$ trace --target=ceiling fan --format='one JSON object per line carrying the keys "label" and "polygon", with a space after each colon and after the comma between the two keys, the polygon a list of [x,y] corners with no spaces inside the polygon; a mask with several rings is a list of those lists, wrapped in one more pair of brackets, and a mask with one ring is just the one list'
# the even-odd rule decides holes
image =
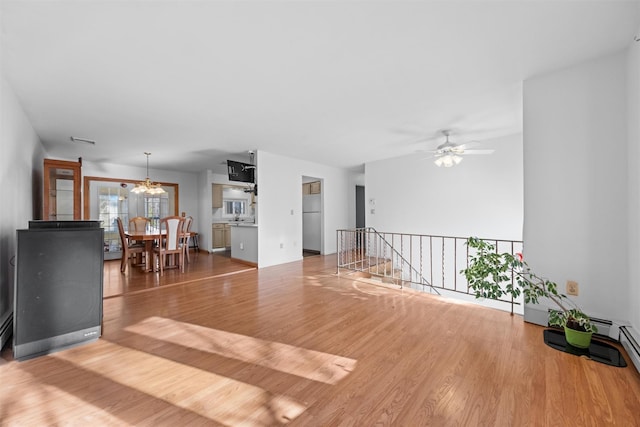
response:
{"label": "ceiling fan", "polygon": [[449,140],[450,132],[449,130],[443,130],[442,132],[446,139],[446,141],[438,146],[435,150],[427,151],[433,153],[434,163],[439,167],[451,167],[460,163],[463,159],[463,155],[474,154],[491,154],[494,150],[490,149],[478,150],[469,150],[467,147],[478,143],[474,141],[468,143],[458,144],[454,143]]}

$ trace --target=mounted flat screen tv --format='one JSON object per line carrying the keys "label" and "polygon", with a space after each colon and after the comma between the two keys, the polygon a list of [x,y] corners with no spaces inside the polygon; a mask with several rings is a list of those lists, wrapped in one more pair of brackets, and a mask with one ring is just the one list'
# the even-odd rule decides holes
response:
{"label": "mounted flat screen tv", "polygon": [[230,181],[234,181],[250,183],[255,183],[254,175],[255,177],[255,165],[240,162],[231,160],[227,160],[228,176]]}

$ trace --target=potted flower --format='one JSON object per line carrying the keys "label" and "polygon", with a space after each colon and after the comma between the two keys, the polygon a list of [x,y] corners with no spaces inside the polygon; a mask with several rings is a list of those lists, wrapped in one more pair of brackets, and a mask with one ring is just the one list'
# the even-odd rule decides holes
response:
{"label": "potted flower", "polygon": [[588,348],[591,340],[591,336],[597,329],[588,316],[577,307],[566,295],[559,293],[557,284],[541,277],[532,272],[527,263],[523,261],[522,254],[498,253],[495,246],[478,238],[473,237],[468,239],[466,244],[471,249],[469,267],[460,271],[465,275],[470,289],[474,291],[476,298],[487,298],[496,299],[508,294],[516,298],[522,294],[526,303],[537,304],[540,297],[545,297],[556,305],[558,309],[550,311],[549,320],[549,325],[564,328],[567,342],[572,345],[579,348]]}

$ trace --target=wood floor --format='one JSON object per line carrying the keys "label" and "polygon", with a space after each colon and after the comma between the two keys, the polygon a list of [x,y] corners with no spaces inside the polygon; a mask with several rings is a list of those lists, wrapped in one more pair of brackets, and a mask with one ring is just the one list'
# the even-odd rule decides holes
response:
{"label": "wood floor", "polygon": [[123,275],[120,270],[120,260],[106,261],[103,279],[103,296],[107,298],[152,290],[162,287],[173,286],[194,281],[212,279],[230,274],[234,274],[244,271],[254,270],[256,268],[233,260],[228,256],[221,254],[190,251],[190,262],[185,263],[185,271],[181,273],[180,269],[165,269],[163,277],[158,272],[152,273],[144,272],[141,267],[129,265]]}
{"label": "wood floor", "polygon": [[285,265],[216,276],[211,269],[218,261],[214,255],[199,254],[186,274],[195,275],[189,281],[169,272],[162,280],[130,272],[118,281],[109,262],[104,270],[113,296],[104,300],[104,335],[95,342],[23,362],[12,361],[10,350],[5,350],[0,361],[0,425],[192,425],[267,426],[286,424],[297,426],[366,426],[381,425],[414,426],[640,426],[640,375],[633,367],[615,368],[554,350],[543,343],[541,327],[523,323],[522,318],[498,311],[403,290],[394,290],[335,275],[335,257],[316,256]]}

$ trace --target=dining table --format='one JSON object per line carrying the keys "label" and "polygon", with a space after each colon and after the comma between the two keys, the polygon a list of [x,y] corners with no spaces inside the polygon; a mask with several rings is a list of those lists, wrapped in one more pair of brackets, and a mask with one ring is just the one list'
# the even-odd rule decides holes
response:
{"label": "dining table", "polygon": [[166,235],[166,230],[152,230],[138,231],[125,231],[125,234],[130,241],[134,241],[138,242],[142,241],[144,243],[145,261],[143,268],[146,272],[152,271],[151,261],[153,253],[153,245],[154,241],[157,241]]}
{"label": "dining table", "polygon": [[[130,241],[143,242],[144,244],[145,260],[143,268],[147,273],[153,271],[153,267],[151,264],[153,253],[153,243],[166,236],[166,230],[148,229],[144,231],[133,231],[135,230],[125,231],[125,234]],[[188,232],[184,235],[188,235],[191,237],[197,236],[198,232]],[[190,248],[186,248],[187,252]]]}

